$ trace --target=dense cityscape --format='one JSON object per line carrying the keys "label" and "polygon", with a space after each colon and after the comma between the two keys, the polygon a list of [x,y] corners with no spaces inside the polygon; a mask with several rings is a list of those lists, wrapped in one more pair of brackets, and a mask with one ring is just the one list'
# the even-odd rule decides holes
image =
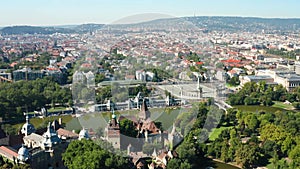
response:
{"label": "dense cityscape", "polygon": [[242,169],[296,169],[300,168],[300,23],[300,19],[286,19],[251,17],[196,16],[163,18],[132,23],[94,24],[48,26],[3,26],[0,31],[0,168],[7,169],[39,168],[72,169],[86,168],[145,169]]}

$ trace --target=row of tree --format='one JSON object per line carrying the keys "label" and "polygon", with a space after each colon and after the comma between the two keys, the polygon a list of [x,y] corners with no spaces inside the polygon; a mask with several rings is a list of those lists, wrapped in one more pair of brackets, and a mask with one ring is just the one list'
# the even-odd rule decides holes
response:
{"label": "row of tree", "polygon": [[21,116],[25,112],[29,112],[40,109],[48,105],[48,106],[55,107],[56,105],[67,106],[72,106],[72,97],[70,89],[66,88],[62,88],[61,86],[54,82],[48,79],[39,79],[34,81],[21,81],[14,83],[1,83],[0,86],[1,90],[0,91],[0,110],[1,116],[8,120],[11,120],[11,118]]}
{"label": "row of tree", "polygon": [[112,85],[99,88],[95,91],[96,93],[96,99],[97,103],[106,103],[107,100],[110,99],[114,102],[122,102],[126,101],[130,98],[132,98],[136,96],[139,92],[141,92],[143,96],[147,96],[151,93],[151,89],[147,88],[146,84],[142,84],[135,86],[125,87],[127,86],[120,86],[120,84],[116,83],[112,83]]}
{"label": "row of tree", "polygon": [[[267,54],[277,55],[283,57],[283,58],[292,59],[296,59],[296,57],[300,52],[300,50],[291,51],[287,51],[287,50],[283,48],[279,50],[275,50],[273,49],[267,50]],[[294,46],[289,46],[292,47]]]}
{"label": "row of tree", "polygon": [[268,85],[264,81],[257,83],[253,82],[249,82],[245,84],[241,90],[240,90],[235,94],[230,94],[228,100],[229,104],[234,105],[258,105],[262,104],[266,106],[274,105],[273,101],[279,101],[283,102],[287,100],[292,103],[296,102],[300,102],[300,89],[299,87],[294,89],[293,91],[289,92],[281,85]]}

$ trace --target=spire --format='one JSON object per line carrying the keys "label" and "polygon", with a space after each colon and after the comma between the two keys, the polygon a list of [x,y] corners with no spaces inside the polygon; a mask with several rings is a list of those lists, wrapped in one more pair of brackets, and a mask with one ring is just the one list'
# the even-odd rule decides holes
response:
{"label": "spire", "polygon": [[117,116],[115,114],[114,108],[112,108],[112,119],[110,121],[110,125],[114,127],[116,127],[118,125]]}
{"label": "spire", "polygon": [[27,136],[35,132],[35,129],[33,125],[32,124],[31,125],[29,121],[29,117],[28,113],[24,113],[25,116],[26,114],[26,123],[22,126],[21,131],[21,133],[25,135],[26,136]]}
{"label": "spire", "polygon": [[29,117],[27,113],[26,115],[26,122],[28,125],[29,121]]}
{"label": "spire", "polygon": [[151,115],[149,110],[148,109],[147,104],[145,99],[144,99],[142,104],[140,113],[139,114],[139,118],[143,120],[148,120],[146,119],[150,118]]}
{"label": "spire", "polygon": [[47,152],[53,152],[53,148],[52,150],[53,145],[57,144],[61,141],[56,132],[52,127],[51,129],[51,122],[49,122],[47,127],[47,131],[43,134],[43,139],[42,143],[43,147],[42,148]]}

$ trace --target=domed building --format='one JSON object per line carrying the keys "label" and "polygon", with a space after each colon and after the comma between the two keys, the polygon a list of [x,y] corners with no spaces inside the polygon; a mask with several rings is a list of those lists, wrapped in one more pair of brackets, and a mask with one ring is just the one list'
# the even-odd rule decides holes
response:
{"label": "domed building", "polygon": [[35,132],[36,131],[33,125],[31,123],[30,125],[28,113],[26,116],[26,123],[22,126],[21,131],[21,133],[25,135],[26,136],[27,136]]}
{"label": "domed building", "polygon": [[85,139],[89,139],[90,137],[87,130],[86,131],[84,127],[80,132],[79,134],[79,138],[78,139],[80,140]]}

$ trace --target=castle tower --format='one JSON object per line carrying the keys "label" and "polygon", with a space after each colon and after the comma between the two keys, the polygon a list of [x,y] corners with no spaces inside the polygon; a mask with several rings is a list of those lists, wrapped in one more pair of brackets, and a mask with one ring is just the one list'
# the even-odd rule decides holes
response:
{"label": "castle tower", "polygon": [[60,143],[61,141],[56,132],[51,126],[51,125],[50,121],[47,128],[47,130],[43,135],[42,145],[42,149],[46,150],[44,151],[47,152],[53,152],[53,146]]}
{"label": "castle tower", "polygon": [[106,132],[106,140],[111,143],[112,143],[113,147],[116,149],[120,149],[120,130],[119,123],[117,119],[117,116],[115,114],[114,109],[112,109],[112,119],[110,120],[108,125],[105,130]]}
{"label": "castle tower", "polygon": [[144,121],[150,118],[151,114],[149,110],[148,109],[147,104],[145,99],[144,99],[142,104],[141,109],[139,113],[139,116],[140,120],[144,120]]}
{"label": "castle tower", "polygon": [[27,136],[35,132],[35,129],[33,125],[31,123],[30,125],[29,118],[28,114],[26,114],[26,123],[22,126],[21,133],[25,135],[26,136]]}

